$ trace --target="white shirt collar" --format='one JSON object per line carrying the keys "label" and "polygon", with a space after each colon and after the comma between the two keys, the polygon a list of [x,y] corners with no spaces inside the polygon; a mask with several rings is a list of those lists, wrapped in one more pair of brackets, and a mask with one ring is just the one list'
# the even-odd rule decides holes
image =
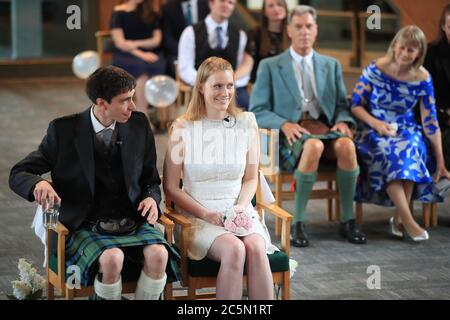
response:
{"label": "white shirt collar", "polygon": [[95,116],[93,112],[94,106],[94,104],[91,108],[90,114],[91,120],[93,127],[94,131],[96,134],[103,130],[107,128],[111,128],[113,131],[115,128],[116,121],[113,121],[113,122],[110,126],[106,127],[101,124]]}
{"label": "white shirt collar", "polygon": [[228,20],[226,20],[220,24],[213,20],[213,19],[210,14],[205,18],[205,23],[207,27],[208,31],[215,31],[217,26],[221,26],[222,28],[222,32],[226,33],[228,29]]}
{"label": "white shirt collar", "polygon": [[309,65],[313,64],[312,63],[312,59],[314,52],[314,50],[311,50],[306,56],[302,56],[296,52],[295,51],[291,45],[289,49],[290,51],[291,57],[293,58],[295,62],[300,63],[302,59],[305,59],[305,62]]}

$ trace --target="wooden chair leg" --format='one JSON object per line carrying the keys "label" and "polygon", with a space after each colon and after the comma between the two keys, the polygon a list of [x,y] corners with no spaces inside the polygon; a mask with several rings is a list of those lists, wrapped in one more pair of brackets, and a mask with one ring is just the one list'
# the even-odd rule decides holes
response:
{"label": "wooden chair leg", "polygon": [[54,300],[54,286],[48,282],[47,285],[47,300]]}
{"label": "wooden chair leg", "polygon": [[340,205],[340,201],[338,197],[336,200],[335,198],[335,219],[338,221],[340,221],[341,215]]}
{"label": "wooden chair leg", "polygon": [[356,223],[357,225],[361,225],[362,221],[362,212],[363,204],[359,202],[357,202],[356,205]]}
{"label": "wooden chair leg", "polygon": [[423,224],[425,228],[429,228],[430,224],[430,223],[431,205],[428,203],[423,203],[423,210],[422,214],[423,220]]}
{"label": "wooden chair leg", "polygon": [[[333,216],[333,199],[331,198],[329,199],[327,199],[327,217],[328,221],[333,221],[334,217]],[[328,181],[327,184],[327,189],[329,190],[333,190],[333,185],[332,181]]]}
{"label": "wooden chair leg", "polygon": [[283,276],[282,291],[282,300],[289,300],[290,298],[290,271],[286,271],[288,272],[284,272]]}
{"label": "wooden chair leg", "polygon": [[437,210],[438,204],[436,203],[432,203],[431,206],[431,227],[437,227],[438,223],[438,214]]}
{"label": "wooden chair leg", "polygon": [[69,289],[67,285],[66,287],[66,291],[65,298],[67,300],[73,300],[74,298],[74,291],[73,289]]}
{"label": "wooden chair leg", "polygon": [[173,300],[173,284],[171,283],[166,283],[166,285],[164,289],[164,300]]}
{"label": "wooden chair leg", "polygon": [[195,284],[194,286],[191,280],[190,281],[190,285],[188,286],[188,290],[187,299],[190,300],[195,300],[196,296],[196,289]]}

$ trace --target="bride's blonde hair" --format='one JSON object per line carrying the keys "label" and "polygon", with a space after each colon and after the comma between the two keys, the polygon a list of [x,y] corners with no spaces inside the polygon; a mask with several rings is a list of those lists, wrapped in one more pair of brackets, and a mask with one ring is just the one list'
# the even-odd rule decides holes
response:
{"label": "bride's blonde hair", "polygon": [[[220,71],[231,71],[234,79],[234,72],[230,63],[224,59],[217,57],[210,57],[202,62],[198,70],[195,84],[193,90],[192,97],[185,114],[180,118],[185,120],[194,121],[199,120],[206,117],[206,108],[204,96],[200,91],[201,87],[213,73]],[[235,117],[237,117],[242,111],[236,104],[236,98],[234,94],[227,109],[227,113]]]}

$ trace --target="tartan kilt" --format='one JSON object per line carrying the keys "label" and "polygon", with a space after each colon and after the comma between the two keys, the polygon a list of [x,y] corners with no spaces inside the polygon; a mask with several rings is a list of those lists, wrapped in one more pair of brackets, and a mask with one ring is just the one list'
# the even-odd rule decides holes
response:
{"label": "tartan kilt", "polygon": [[[67,240],[65,248],[66,252],[66,269],[72,265],[76,265],[80,268],[81,278],[81,285],[87,286],[92,284],[98,269],[98,259],[104,250],[114,248],[124,248],[124,253],[127,258],[127,250],[153,244],[161,244],[165,246],[169,254],[169,257],[166,269],[167,278],[167,282],[173,282],[180,279],[180,272],[178,264],[180,256],[176,249],[168,244],[162,233],[144,221],[137,229],[134,234],[117,236],[103,235],[84,228],[78,230],[71,234]],[[135,264],[139,264],[138,275],[142,266],[141,259]],[[124,260],[124,266],[122,273],[127,272]]]}
{"label": "tartan kilt", "polygon": [[281,172],[288,173],[293,173],[297,169],[300,156],[302,151],[303,145],[307,140],[312,138],[317,139],[324,141],[333,140],[346,136],[340,132],[335,131],[331,131],[324,135],[314,135],[302,134],[301,138],[296,140],[291,146],[284,134],[281,135],[279,151],[279,167]]}

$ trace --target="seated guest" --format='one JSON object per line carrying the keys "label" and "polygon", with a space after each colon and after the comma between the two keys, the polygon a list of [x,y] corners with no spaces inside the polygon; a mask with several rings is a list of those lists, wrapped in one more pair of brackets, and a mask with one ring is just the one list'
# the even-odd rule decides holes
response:
{"label": "seated guest", "polygon": [[439,35],[435,42],[429,44],[424,64],[424,67],[429,71],[433,81],[439,123],[441,129],[442,137],[443,150],[446,167],[450,168],[450,4],[443,9],[440,21],[439,28]]}
{"label": "seated guest", "polygon": [[261,16],[261,25],[253,29],[249,32],[248,49],[254,60],[254,65],[253,67],[250,81],[254,83],[256,78],[256,73],[259,63],[262,59],[280,54],[282,52],[289,47],[290,43],[286,28],[287,24],[287,20],[288,8],[285,0],[263,0],[263,12]]}
{"label": "seated guest", "polygon": [[366,243],[365,235],[360,232],[356,226],[353,207],[354,190],[359,172],[350,126],[356,125],[348,107],[341,66],[338,61],[330,57],[324,56],[314,51],[313,47],[318,31],[316,10],[309,6],[300,5],[293,9],[288,18],[288,34],[291,40],[291,47],[280,55],[262,60],[259,66],[250,102],[250,111],[254,112],[259,126],[262,128],[281,129],[279,156],[281,171],[295,173],[295,208],[294,223],[291,228],[291,242],[293,246],[304,247],[310,245],[305,227],[307,203],[317,176],[320,158],[337,160],[337,183],[340,191],[341,217],[339,233],[350,242],[358,244]]}
{"label": "seated guest", "polygon": [[[231,64],[225,60],[217,57],[210,57],[200,65],[191,101],[185,114],[175,122],[170,138],[164,165],[164,189],[182,213],[193,223],[189,233],[188,255],[190,259],[201,260],[206,257],[221,263],[217,278],[217,299],[241,299],[244,270],[247,276],[248,299],[273,299],[273,279],[267,254],[278,250],[271,242],[267,228],[253,207],[251,201],[256,192],[258,181],[259,147],[256,121],[253,113],[244,112],[235,106],[234,73]],[[242,233],[236,231],[235,219],[230,223],[223,217],[230,217],[229,210],[243,212],[252,217],[251,222]],[[180,178],[183,178],[183,188],[180,188]],[[223,149],[227,151],[224,162]],[[191,159],[193,154],[200,161]],[[240,220],[246,221],[241,215]]]}
{"label": "seated guest", "polygon": [[[401,29],[392,40],[386,55],[371,63],[364,71],[354,90],[352,101],[352,113],[362,122],[356,134],[356,141],[361,167],[361,178],[357,187],[357,200],[387,206],[395,206],[395,215],[390,220],[390,232],[400,238],[405,233],[415,241],[423,241],[429,238],[427,231],[420,227],[414,219],[409,204],[411,199],[417,199],[423,202],[439,200],[433,193],[432,182],[442,177],[450,177],[445,165],[442,151],[441,136],[436,113],[433,86],[429,73],[422,66],[426,52],[427,45],[424,33],[416,26],[408,26]],[[416,123],[415,108],[420,108],[421,123]]]}
{"label": "seated guest", "polygon": [[111,34],[116,48],[113,54],[113,65],[124,69],[137,79],[136,90],[136,102],[137,110],[144,113],[148,118],[147,111],[148,105],[145,95],[145,82],[152,76],[165,73],[165,60],[160,51],[160,47],[162,39],[162,34],[158,15],[150,8],[148,1],[140,0],[130,0],[115,7],[111,19]]}
{"label": "seated guest", "polygon": [[[154,138],[146,118],[141,112],[134,112],[133,96],[135,91],[135,79],[123,69],[110,66],[97,69],[86,81],[86,93],[92,102],[91,106],[81,113],[58,118],[50,123],[46,134],[37,150],[28,155],[11,169],[9,183],[12,190],[27,200],[38,202],[44,210],[56,203],[61,203],[59,220],[70,230],[66,243],[66,268],[77,264],[81,273],[81,286],[94,284],[95,298],[102,299],[120,300],[122,288],[121,273],[124,266],[137,271],[136,299],[159,299],[168,278],[174,280],[179,255],[166,241],[163,236],[154,226],[160,213],[158,205],[161,199],[159,186],[160,180],[156,165],[156,152]],[[40,175],[50,172],[52,181],[48,181]]]}
{"label": "seated guest", "polygon": [[229,23],[229,19],[232,14],[236,4],[236,0],[209,0],[210,13],[205,20],[200,22],[193,26],[188,26],[182,33],[179,43],[178,55],[179,71],[181,79],[192,87],[194,85],[198,68],[203,61],[209,57],[214,56],[221,57],[230,62],[235,71],[237,103],[239,107],[247,110],[249,97],[246,87],[249,81],[253,63],[253,58],[245,50],[247,42],[247,37],[245,32],[239,29],[231,23]]}
{"label": "seated guest", "polygon": [[187,26],[195,24],[205,19],[205,18],[209,12],[208,0],[169,0],[162,8],[162,17],[163,25],[162,29],[163,33],[163,45],[167,62],[167,69],[170,76],[175,77],[174,61],[177,60],[178,52],[178,43],[182,32]]}

